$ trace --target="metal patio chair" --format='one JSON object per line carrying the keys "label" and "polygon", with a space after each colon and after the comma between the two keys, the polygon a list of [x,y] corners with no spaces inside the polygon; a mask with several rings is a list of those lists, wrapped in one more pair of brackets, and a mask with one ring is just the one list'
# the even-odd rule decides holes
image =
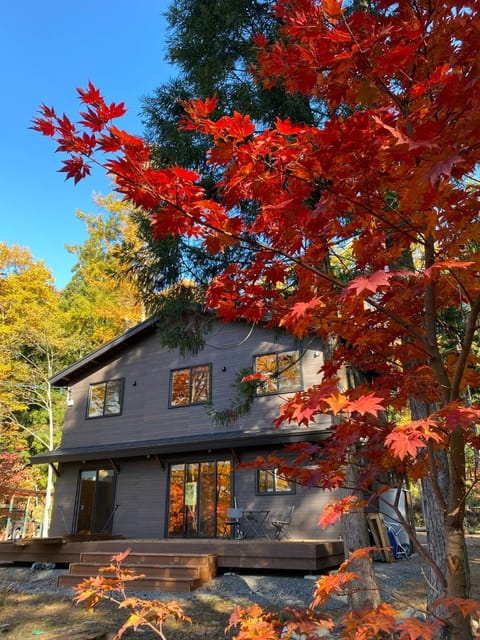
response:
{"label": "metal patio chair", "polygon": [[235,507],[236,508],[229,508],[227,511],[227,519],[224,523],[224,535],[227,537],[239,539],[243,538],[243,533],[240,526],[240,523],[243,516],[243,509]]}
{"label": "metal patio chair", "polygon": [[291,524],[295,507],[294,505],[289,507],[287,514],[284,519],[272,520],[271,523],[275,530],[274,533],[274,539],[280,540],[282,537],[289,538],[288,529]]}

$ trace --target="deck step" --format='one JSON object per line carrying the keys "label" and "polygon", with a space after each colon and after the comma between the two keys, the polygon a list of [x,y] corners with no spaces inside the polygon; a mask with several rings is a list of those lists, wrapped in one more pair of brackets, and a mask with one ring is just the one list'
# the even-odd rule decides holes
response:
{"label": "deck step", "polygon": [[[217,563],[215,554],[184,554],[162,553],[130,553],[122,562],[122,568],[133,570],[138,575],[144,576],[127,584],[127,590],[135,591],[189,592],[216,576]],[[69,574],[58,577],[57,584],[61,586],[74,587],[87,578],[103,574],[99,568],[111,565],[112,554],[101,552],[86,552],[81,554],[79,562],[71,563],[69,567]]]}
{"label": "deck step", "polygon": [[[130,552],[123,563],[125,562],[137,564],[155,564],[158,562],[163,565],[201,566],[207,565],[217,557],[213,554],[199,553],[173,553],[157,552],[150,553]],[[96,552],[81,552],[81,562],[100,562],[104,564],[110,564],[112,553],[108,552],[94,551]]]}
{"label": "deck step", "polygon": [[[200,579],[200,568],[196,566],[174,565],[148,564],[135,564],[128,562],[122,562],[122,568],[131,570],[138,575],[142,574],[148,577],[152,576],[156,577],[177,578]],[[71,563],[69,569],[69,573],[73,575],[96,575],[100,573],[100,568],[107,565],[100,563],[82,563]]]}
{"label": "deck step", "polygon": [[[123,567],[143,565],[157,566],[161,568],[168,566],[175,567],[189,567],[198,568],[198,576],[204,583],[217,575],[217,560],[216,555],[212,554],[190,553],[149,553],[131,552],[122,563]],[[112,554],[103,552],[85,552],[80,554],[80,564],[93,564],[103,566],[108,566],[111,562]],[[138,572],[143,573],[142,567],[140,566]]]}
{"label": "deck step", "polygon": [[[186,578],[158,578],[151,577],[147,578],[140,578],[126,584],[126,591],[170,592],[183,593],[187,593],[199,587],[201,583],[199,579],[193,580]],[[67,574],[58,577],[57,582],[58,586],[74,588],[87,578],[92,576],[86,575],[84,576]]]}

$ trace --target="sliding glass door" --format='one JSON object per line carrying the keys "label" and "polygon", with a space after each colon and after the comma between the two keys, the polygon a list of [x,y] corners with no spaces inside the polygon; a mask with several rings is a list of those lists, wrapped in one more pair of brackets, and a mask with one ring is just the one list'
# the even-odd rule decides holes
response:
{"label": "sliding glass door", "polygon": [[169,494],[168,535],[174,537],[217,537],[223,533],[223,526],[226,519],[227,511],[231,503],[231,460],[210,460],[206,461],[176,464],[170,466],[169,475]]}

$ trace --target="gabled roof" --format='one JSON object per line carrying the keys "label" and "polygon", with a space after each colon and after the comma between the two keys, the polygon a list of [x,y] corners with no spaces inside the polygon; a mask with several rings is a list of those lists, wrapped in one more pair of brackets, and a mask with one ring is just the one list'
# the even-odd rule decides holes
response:
{"label": "gabled roof", "polygon": [[69,386],[78,380],[83,378],[96,369],[111,361],[120,353],[133,343],[153,333],[156,327],[156,319],[152,317],[128,330],[120,336],[113,339],[74,363],[49,379],[52,386]]}

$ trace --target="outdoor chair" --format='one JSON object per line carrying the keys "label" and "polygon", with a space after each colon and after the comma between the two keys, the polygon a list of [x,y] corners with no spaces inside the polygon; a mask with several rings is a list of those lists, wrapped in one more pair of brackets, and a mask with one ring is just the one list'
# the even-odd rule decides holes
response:
{"label": "outdoor chair", "polygon": [[397,523],[385,521],[385,524],[390,543],[391,543],[392,547],[393,554],[395,559],[398,559],[402,557],[406,559],[409,559],[411,555],[411,551],[410,544],[402,541],[399,534],[401,534],[402,530],[402,526]]}
{"label": "outdoor chair", "polygon": [[289,506],[289,508],[286,516],[282,519],[276,520],[272,520],[271,523],[274,528],[274,539],[280,540],[282,537],[289,538],[288,529],[292,521],[293,513],[295,509],[295,505]]}
{"label": "outdoor chair", "polygon": [[243,516],[243,509],[235,507],[236,508],[229,508],[227,511],[227,519],[224,523],[224,536],[239,539],[243,537],[243,532],[241,531],[240,522]]}

